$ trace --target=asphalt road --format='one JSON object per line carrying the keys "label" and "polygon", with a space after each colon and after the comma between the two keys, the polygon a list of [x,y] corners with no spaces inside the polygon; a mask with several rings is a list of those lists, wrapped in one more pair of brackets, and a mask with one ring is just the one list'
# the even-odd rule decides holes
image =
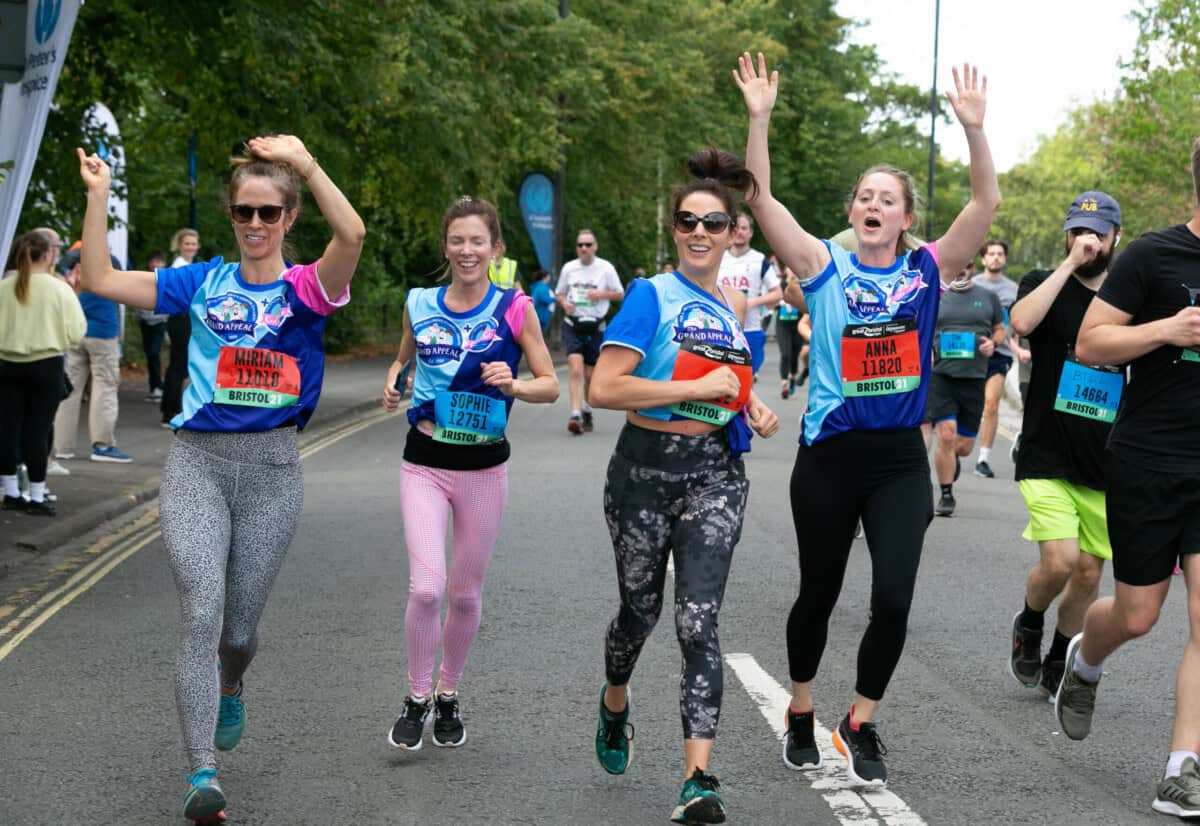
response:
{"label": "asphalt road", "polygon": [[[615,574],[601,510],[602,479],[622,415],[598,411],[596,433],[576,438],[567,433],[565,391],[554,407],[518,406],[513,415],[509,507],[485,593],[484,618],[460,692],[469,741],[458,750],[393,751],[384,739],[407,687],[402,627],[408,574],[397,501],[398,466],[405,427],[399,415],[358,431],[306,458],[305,516],[262,623],[260,651],[246,679],[247,731],[239,749],[219,759],[230,824],[665,824],[679,792],[683,768],[677,698],[679,656],[668,612],[645,651],[633,681],[636,758],[627,776],[610,778],[597,766],[592,747],[605,626],[616,609]],[[1148,807],[1167,752],[1176,665],[1187,633],[1182,583],[1177,581],[1158,629],[1108,662],[1092,736],[1084,744],[1066,741],[1041,694],[1020,688],[1007,673],[1008,633],[1036,547],[1019,539],[1025,517],[1002,438],[994,458],[995,481],[965,475],[956,488],[959,512],[930,526],[906,650],[877,720],[889,751],[890,795],[857,795],[843,788],[839,763],[816,775],[789,772],[780,761],[778,701],[788,685],[783,626],[799,581],[786,489],[803,401],[772,399],[784,425],[775,440],[756,440],[747,464],[752,486],[747,518],[721,618],[721,640],[727,661],[724,708],[712,769],[721,779],[731,822],[833,824],[1156,822]],[[66,603],[19,642],[0,637],[0,822],[6,824],[179,823],[186,768],[173,702],[172,673],[178,630],[175,590],[149,514],[142,529],[106,530],[146,544]],[[870,575],[865,543],[858,542],[816,685],[818,719],[831,728],[849,705],[858,640],[865,626]],[[771,400],[775,364],[768,362],[759,386]],[[0,581],[0,588],[28,587],[26,580]]]}

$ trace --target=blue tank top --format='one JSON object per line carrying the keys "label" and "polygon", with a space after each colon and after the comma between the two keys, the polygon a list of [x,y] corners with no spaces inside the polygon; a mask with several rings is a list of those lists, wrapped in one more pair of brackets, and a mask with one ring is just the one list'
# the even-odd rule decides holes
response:
{"label": "blue tank top", "polygon": [[[744,355],[748,366],[750,348],[738,318],[728,306],[694,284],[677,271],[657,275],[649,279],[635,279],[627,290],[621,309],[607,327],[602,346],[617,345],[627,347],[641,353],[643,357],[632,374],[639,377],[659,381],[670,381],[674,375],[681,350],[707,346]],[[702,416],[682,416],[672,406],[637,410],[640,415],[659,420],[670,421],[692,418],[719,423]]]}
{"label": "blue tank top", "polygon": [[455,312],[444,304],[445,287],[412,289],[406,299],[407,318],[413,331],[416,348],[416,367],[413,388],[413,404],[406,415],[413,426],[423,419],[435,422],[434,440],[451,444],[480,444],[503,439],[508,413],[515,399],[482,382],[481,373],[483,362],[506,361],[515,376],[522,352],[518,340],[529,298],[513,290],[500,290],[490,284],[488,293],[478,306],[463,312]]}
{"label": "blue tank top", "polygon": [[809,405],[803,417],[801,439],[809,445],[839,433],[855,430],[894,430],[920,427],[925,415],[932,343],[942,291],[934,243],[905,254],[885,269],[860,265],[856,255],[824,240],[833,259],[823,272],[802,282],[812,324]]}

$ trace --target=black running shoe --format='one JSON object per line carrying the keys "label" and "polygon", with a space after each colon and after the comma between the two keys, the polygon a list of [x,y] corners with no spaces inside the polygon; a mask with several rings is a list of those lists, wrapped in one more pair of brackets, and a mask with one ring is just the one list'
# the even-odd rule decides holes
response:
{"label": "black running shoe", "polygon": [[955,497],[951,494],[943,494],[935,506],[935,515],[948,517],[953,515],[956,505]]}
{"label": "black running shoe", "polygon": [[388,742],[394,747],[412,751],[420,750],[422,746],[422,736],[425,723],[430,714],[433,704],[431,700],[418,701],[410,695],[404,699],[404,709],[401,716],[394,724],[388,736]]}
{"label": "black running shoe", "polygon": [[815,741],[815,718],[813,712],[797,713],[789,707],[786,713],[787,731],[784,738],[783,761],[789,769],[798,770],[821,768],[823,760]]}
{"label": "black running shoe", "polygon": [[26,511],[28,503],[22,496],[14,496],[4,495],[2,507],[5,510]]}
{"label": "black running shoe", "polygon": [[986,461],[980,461],[975,465],[974,472],[975,475],[985,478],[993,478],[996,476]]}
{"label": "black running shoe", "polygon": [[[1036,688],[1043,677],[1041,647],[1043,633],[1041,629],[1030,629],[1022,626],[1020,621],[1023,611],[1018,611],[1013,620],[1011,633],[1010,674],[1025,688]],[[1053,689],[1057,691],[1057,681]],[[1059,679],[1062,673],[1060,667]]]}
{"label": "black running shoe", "polygon": [[1051,660],[1047,657],[1042,663],[1039,689],[1048,699],[1052,704],[1062,679],[1065,667],[1065,660]]}
{"label": "black running shoe", "polygon": [[434,706],[433,742],[435,746],[444,747],[454,747],[461,746],[466,740],[465,728],[461,720],[457,692],[453,693],[441,693],[436,695]]}
{"label": "black running shoe", "polygon": [[881,787],[885,785],[887,780],[887,770],[882,757],[887,754],[887,750],[878,735],[874,723],[861,723],[857,732],[851,729],[849,714],[840,723],[832,737],[834,745],[847,761],[847,774],[851,783],[857,786],[870,786]]}
{"label": "black running shoe", "polygon": [[593,415],[591,411],[582,411],[582,426],[583,432],[592,432],[594,429]]}

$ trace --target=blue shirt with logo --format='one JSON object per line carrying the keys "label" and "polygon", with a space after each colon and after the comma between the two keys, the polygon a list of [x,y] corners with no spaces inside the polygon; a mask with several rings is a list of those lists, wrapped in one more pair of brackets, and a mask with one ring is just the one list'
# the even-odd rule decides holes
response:
{"label": "blue shirt with logo", "polygon": [[484,384],[481,375],[483,362],[506,361],[515,376],[522,353],[518,340],[530,298],[514,289],[501,290],[490,284],[486,297],[475,307],[461,313],[451,310],[444,302],[446,287],[410,289],[406,301],[406,314],[413,332],[416,349],[416,368],[413,383],[413,403],[408,412],[409,423],[415,425],[422,420],[435,421],[435,400],[439,391],[473,393],[504,401],[507,414],[515,400],[495,387]]}
{"label": "blue shirt with logo", "polygon": [[[806,298],[812,324],[808,407],[803,417],[801,439],[810,445],[839,433],[855,430],[894,430],[920,427],[925,415],[933,339],[942,289],[938,269],[936,243],[928,244],[897,259],[889,268],[863,266],[855,255],[828,241],[823,242],[833,258],[823,272],[800,282]],[[853,324],[873,324],[916,317],[921,369],[920,385],[914,391],[889,395],[846,397],[843,393],[841,346],[845,326]]]}
{"label": "blue shirt with logo", "polygon": [[[158,297],[155,312],[167,314],[188,312],[192,326],[188,354],[190,384],[182,399],[183,411],[170,422],[174,428],[223,432],[256,432],[293,424],[302,429],[315,409],[323,382],[324,362],[323,333],[328,314],[349,302],[349,287],[333,300],[327,297],[316,273],[319,262],[288,267],[275,282],[254,285],[243,280],[238,262],[225,262],[219,257],[209,261],[156,271]],[[257,366],[294,360],[299,376],[299,391],[294,403],[276,406],[218,401],[219,369],[224,353],[225,364],[232,364],[231,351],[235,349],[248,374]]]}
{"label": "blue shirt with logo", "polygon": [[[618,345],[635,350],[644,356],[631,375],[657,381],[671,381],[681,342],[685,337],[726,348],[748,352],[750,348],[738,318],[727,305],[677,272],[658,274],[650,279],[635,279],[628,289],[620,310],[608,325],[602,346]],[[685,419],[665,406],[635,411],[646,417],[666,421]]]}

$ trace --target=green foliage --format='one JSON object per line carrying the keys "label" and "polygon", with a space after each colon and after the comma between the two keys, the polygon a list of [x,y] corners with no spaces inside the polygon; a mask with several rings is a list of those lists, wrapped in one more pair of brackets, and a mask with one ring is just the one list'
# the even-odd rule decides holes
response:
{"label": "green foliage", "polygon": [[[554,0],[387,0],[294,0],[286,4],[217,4],[200,0],[113,0],[83,5],[47,127],[22,224],[55,226],[67,237],[78,236],[83,204],[74,146],[92,147],[100,136],[81,134],[81,114],[96,99],[108,105],[121,125],[130,200],[130,248],[136,266],[189,221],[188,140],[197,143],[197,220],[204,256],[238,254],[222,205],[230,153],[248,137],[265,132],[298,134],[361,213],[369,233],[354,289],[356,310],[335,314],[327,335],[334,348],[375,335],[393,315],[407,286],[430,284],[441,262],[441,215],[452,199],[466,193],[494,200],[501,209],[509,253],[528,271],[536,261],[517,208],[516,193],[524,176],[537,170],[552,175],[563,159],[566,171],[564,258],[572,256],[575,230],[585,225],[597,231],[602,251],[626,277],[638,265],[652,269],[660,235],[658,204],[682,178],[683,160],[708,142],[741,154],[747,119],[731,73],[742,50],[763,51],[784,80],[772,133],[774,189],[808,229],[826,237],[845,227],[844,197],[863,168],[882,161],[909,168],[923,181],[928,147],[918,125],[926,119],[928,93],[885,74],[873,49],[848,44],[852,22],[836,15],[834,0],[575,0],[562,20]],[[944,230],[967,196],[967,176],[962,164],[939,164],[935,225]],[[326,224],[309,200],[290,237],[300,260],[318,257],[329,237]]]}

